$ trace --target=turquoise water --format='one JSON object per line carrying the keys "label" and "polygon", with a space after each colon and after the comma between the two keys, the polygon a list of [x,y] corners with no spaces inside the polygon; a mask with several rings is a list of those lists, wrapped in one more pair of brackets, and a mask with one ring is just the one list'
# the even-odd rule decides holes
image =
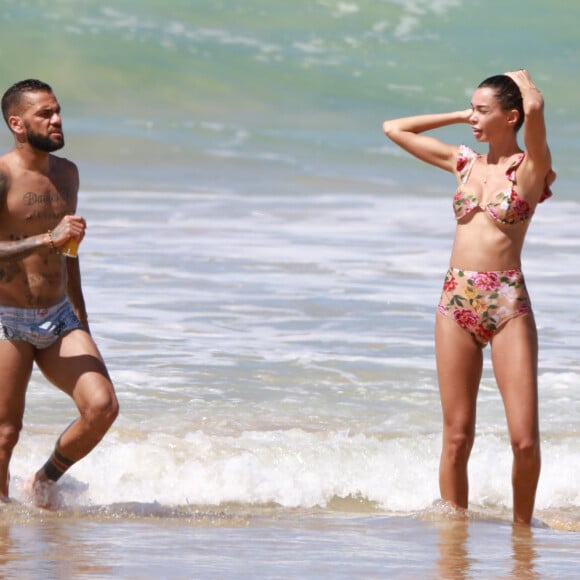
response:
{"label": "turquoise water", "polygon": [[[82,185],[80,208],[90,227],[80,257],[91,324],[119,393],[122,415],[100,447],[61,480],[62,510],[50,515],[26,505],[22,482],[44,461],[61,429],[75,416],[68,401],[35,372],[29,391],[25,426],[12,463],[13,495],[21,503],[0,513],[1,561],[8,574],[89,577],[441,577],[572,577],[578,565],[580,445],[577,411],[579,404],[580,309],[570,297],[579,295],[580,205],[575,194],[580,144],[577,112],[580,5],[565,2],[440,0],[436,1],[148,1],[4,1],[0,67],[4,86],[31,75],[51,82],[63,107],[67,155],[79,163]],[[511,529],[510,453],[502,405],[488,363],[482,381],[477,439],[471,466],[471,520],[463,527],[438,507],[437,471],[441,424],[432,342],[434,308],[447,264],[453,228],[449,178],[399,153],[381,135],[381,122],[392,115],[465,108],[476,83],[488,75],[526,66],[545,94],[549,137],[558,176],[554,198],[537,209],[523,260],[540,332],[540,388],[544,467],[538,491],[537,517],[553,529],[536,526],[528,538]],[[451,140],[473,145],[467,128],[455,127],[442,133]],[[6,130],[0,137],[3,150],[12,146]]]}
{"label": "turquoise water", "polygon": [[[191,188],[204,184],[252,192],[287,187],[300,192],[343,189],[377,189],[395,170],[406,187],[424,188],[427,170],[410,161],[389,155],[380,130],[381,121],[389,116],[466,107],[473,87],[485,76],[524,66],[531,70],[545,95],[556,168],[561,171],[559,195],[573,196],[578,153],[576,103],[579,81],[573,72],[579,61],[576,25],[580,18],[580,5],[562,0],[550,3],[550,10],[542,0],[506,2],[446,0],[434,1],[300,1],[289,3],[266,1],[122,1],[114,2],[25,0],[5,3],[2,27],[2,76],[5,86],[27,75],[47,78],[54,84],[66,112],[69,150],[83,164],[85,185]],[[465,130],[452,133],[465,140]]]}

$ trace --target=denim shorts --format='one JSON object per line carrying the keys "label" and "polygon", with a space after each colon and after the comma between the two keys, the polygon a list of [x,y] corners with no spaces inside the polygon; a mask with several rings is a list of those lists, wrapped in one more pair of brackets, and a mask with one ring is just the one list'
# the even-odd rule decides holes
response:
{"label": "denim shorts", "polygon": [[26,341],[38,349],[44,349],[55,343],[61,335],[71,330],[84,328],[74,312],[67,296],[58,304],[48,308],[21,308],[0,306],[0,340],[19,341]]}

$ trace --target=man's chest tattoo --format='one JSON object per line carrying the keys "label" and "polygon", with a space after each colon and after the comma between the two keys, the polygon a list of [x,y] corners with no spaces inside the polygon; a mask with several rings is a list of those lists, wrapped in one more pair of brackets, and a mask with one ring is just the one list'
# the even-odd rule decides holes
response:
{"label": "man's chest tattoo", "polygon": [[70,212],[68,205],[68,200],[66,196],[56,191],[50,191],[45,193],[29,192],[25,193],[23,197],[23,204],[26,209],[25,220],[38,219],[47,219],[51,220],[55,219],[59,220]]}

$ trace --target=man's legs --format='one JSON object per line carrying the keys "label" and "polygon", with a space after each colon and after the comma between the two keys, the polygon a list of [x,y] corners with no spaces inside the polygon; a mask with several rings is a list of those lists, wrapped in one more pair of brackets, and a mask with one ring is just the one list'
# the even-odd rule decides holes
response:
{"label": "man's legs", "polygon": [[84,457],[99,443],[118,415],[118,402],[104,362],[91,336],[85,330],[73,330],[65,335],[52,346],[36,352],[36,363],[47,379],[73,399],[79,411],[80,415],[59,437],[53,454],[47,463],[35,474],[35,482],[56,481],[70,466]]}
{"label": "man's legs", "polygon": [[17,443],[22,426],[22,422],[25,406],[26,389],[30,378],[34,359],[34,348],[25,342],[17,341],[0,340],[0,501],[7,501],[9,494],[9,465],[13,449]]}

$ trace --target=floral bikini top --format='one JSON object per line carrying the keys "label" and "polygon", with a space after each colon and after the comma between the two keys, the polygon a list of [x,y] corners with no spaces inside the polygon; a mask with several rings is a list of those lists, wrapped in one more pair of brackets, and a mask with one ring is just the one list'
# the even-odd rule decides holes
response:
{"label": "floral bikini top", "polygon": [[[516,180],[516,171],[525,157],[525,153],[521,153],[518,157],[510,166],[506,172],[506,176],[510,183],[509,187],[496,195],[495,200],[490,202],[485,206],[481,206],[476,197],[463,191],[462,187],[467,181],[478,154],[462,144],[459,149],[457,160],[457,168],[460,178],[460,184],[454,196],[453,205],[455,216],[458,221],[479,209],[485,211],[489,217],[500,223],[508,225],[517,224],[531,218],[533,212],[527,201],[518,195],[514,187]],[[547,185],[541,197],[540,203],[553,194]]]}

